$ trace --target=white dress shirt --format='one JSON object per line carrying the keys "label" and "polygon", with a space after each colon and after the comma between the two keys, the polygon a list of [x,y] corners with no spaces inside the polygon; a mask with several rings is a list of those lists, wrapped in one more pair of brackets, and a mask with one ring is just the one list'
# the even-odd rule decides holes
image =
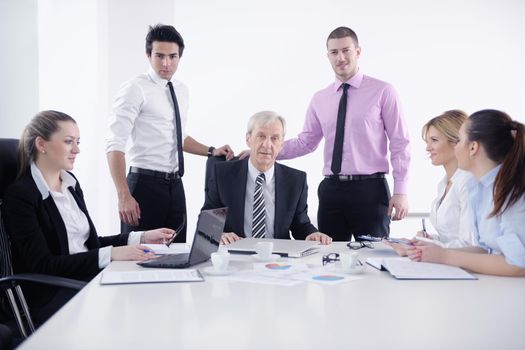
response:
{"label": "white dress shirt", "polygon": [[[149,71],[123,84],[116,97],[112,107],[112,113],[109,119],[109,132],[107,138],[106,152],[119,151],[127,153],[130,166],[165,172],[173,172],[178,170],[177,145],[174,115],[174,107],[167,80],[163,79],[156,74],[154,70],[150,67]],[[176,94],[180,112],[183,141],[187,135],[185,131],[188,109],[188,89],[184,84],[172,78],[172,83]],[[131,135],[131,144],[129,150],[126,152],[126,145]]]}
{"label": "white dress shirt", "polygon": [[470,194],[472,209],[471,217],[474,229],[474,237],[478,245],[492,254],[504,255],[507,263],[525,268],[525,197],[522,196],[516,203],[503,212],[503,214],[488,218],[488,216],[494,207],[493,194],[494,181],[501,167],[497,166],[482,177],[479,182],[473,181]]}
{"label": "white dress shirt", "polygon": [[[60,177],[62,181],[61,192],[53,191],[50,189],[41,172],[34,162],[31,165],[31,174],[44,200],[51,196],[60,214],[66,229],[68,242],[69,254],[79,253],[89,251],[85,244],[89,237],[90,231],[89,223],[86,216],[79,207],[68,187],[72,187],[74,189],[77,183],[74,177],[65,171],[62,171]],[[106,267],[111,262],[111,250],[112,246],[107,246],[99,248],[98,263],[100,269]],[[141,231],[137,232],[131,232],[128,237],[128,244],[138,244],[140,240]]]}
{"label": "white dress shirt", "polygon": [[437,196],[432,203],[430,214],[430,220],[438,235],[431,236],[440,242],[442,246],[449,248],[455,248],[468,246],[472,246],[474,243],[470,219],[469,196],[467,185],[468,180],[473,178],[471,174],[465,171],[458,169],[450,179],[451,185],[446,195],[445,194],[448,180],[446,176],[440,181],[437,187]]}
{"label": "white dress shirt", "polygon": [[[265,238],[274,238],[275,204],[275,181],[274,174],[275,166],[273,166],[264,173],[265,177],[265,181],[262,185],[266,211],[265,220]],[[252,237],[253,205],[256,178],[261,172],[255,168],[250,159],[248,161],[248,174],[246,186],[244,224],[245,237]]]}

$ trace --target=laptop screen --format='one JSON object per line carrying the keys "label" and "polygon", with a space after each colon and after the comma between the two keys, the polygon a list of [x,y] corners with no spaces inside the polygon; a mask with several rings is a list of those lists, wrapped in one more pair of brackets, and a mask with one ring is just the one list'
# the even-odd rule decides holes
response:
{"label": "laptop screen", "polygon": [[225,223],[228,208],[220,208],[208,210],[204,210],[200,213],[189,259],[189,265],[192,266],[208,260],[213,252],[217,251],[219,246]]}

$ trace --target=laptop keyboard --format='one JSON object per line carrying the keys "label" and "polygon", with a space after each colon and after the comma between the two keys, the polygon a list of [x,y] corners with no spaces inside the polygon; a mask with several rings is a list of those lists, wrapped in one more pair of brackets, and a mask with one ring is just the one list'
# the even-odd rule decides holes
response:
{"label": "laptop keyboard", "polygon": [[140,265],[145,266],[153,267],[166,268],[181,266],[185,264],[189,261],[189,253],[182,253],[180,254],[171,254],[165,255],[146,261],[139,263]]}

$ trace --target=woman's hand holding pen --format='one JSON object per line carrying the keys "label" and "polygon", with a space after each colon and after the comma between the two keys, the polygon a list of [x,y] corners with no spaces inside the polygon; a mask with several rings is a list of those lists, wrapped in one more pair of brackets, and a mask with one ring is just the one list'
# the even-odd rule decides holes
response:
{"label": "woman's hand holding pen", "polygon": [[146,231],[144,233],[144,243],[157,244],[163,244],[171,239],[174,234],[175,234],[175,230],[170,229],[166,228],[160,228],[158,229]]}
{"label": "woman's hand holding pen", "polygon": [[155,255],[147,246],[139,245],[125,245],[127,246],[111,247],[111,260],[115,261],[119,260],[122,261],[126,260],[139,261],[150,259],[155,257]]}
{"label": "woman's hand holding pen", "polygon": [[429,238],[431,238],[429,234],[426,231],[422,230],[421,230],[416,233],[417,238],[418,237]]}

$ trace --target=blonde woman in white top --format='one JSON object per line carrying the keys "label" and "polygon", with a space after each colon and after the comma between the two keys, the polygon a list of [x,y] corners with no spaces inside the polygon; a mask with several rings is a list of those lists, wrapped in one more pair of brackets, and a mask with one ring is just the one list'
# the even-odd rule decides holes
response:
{"label": "blonde woman in white top", "polygon": [[[468,193],[466,185],[471,175],[464,171],[458,169],[458,163],[454,153],[454,148],[459,140],[459,130],[462,124],[468,117],[466,113],[460,110],[450,110],[432,119],[422,127],[422,136],[427,145],[426,150],[433,165],[444,167],[445,175],[438,185],[438,194],[432,203],[430,215],[430,221],[438,234],[429,234],[421,230],[416,235],[431,239],[437,245],[450,248],[465,247],[473,244],[469,215]],[[405,256],[407,246],[402,244],[390,244],[400,255]]]}
{"label": "blonde woman in white top", "polygon": [[438,234],[429,234],[423,231],[417,232],[421,236],[431,238],[435,243],[448,248],[455,248],[468,246],[473,244],[470,223],[467,183],[472,176],[467,172],[457,169],[450,178],[446,175],[438,184],[438,195],[432,203],[430,214],[430,222]]}

